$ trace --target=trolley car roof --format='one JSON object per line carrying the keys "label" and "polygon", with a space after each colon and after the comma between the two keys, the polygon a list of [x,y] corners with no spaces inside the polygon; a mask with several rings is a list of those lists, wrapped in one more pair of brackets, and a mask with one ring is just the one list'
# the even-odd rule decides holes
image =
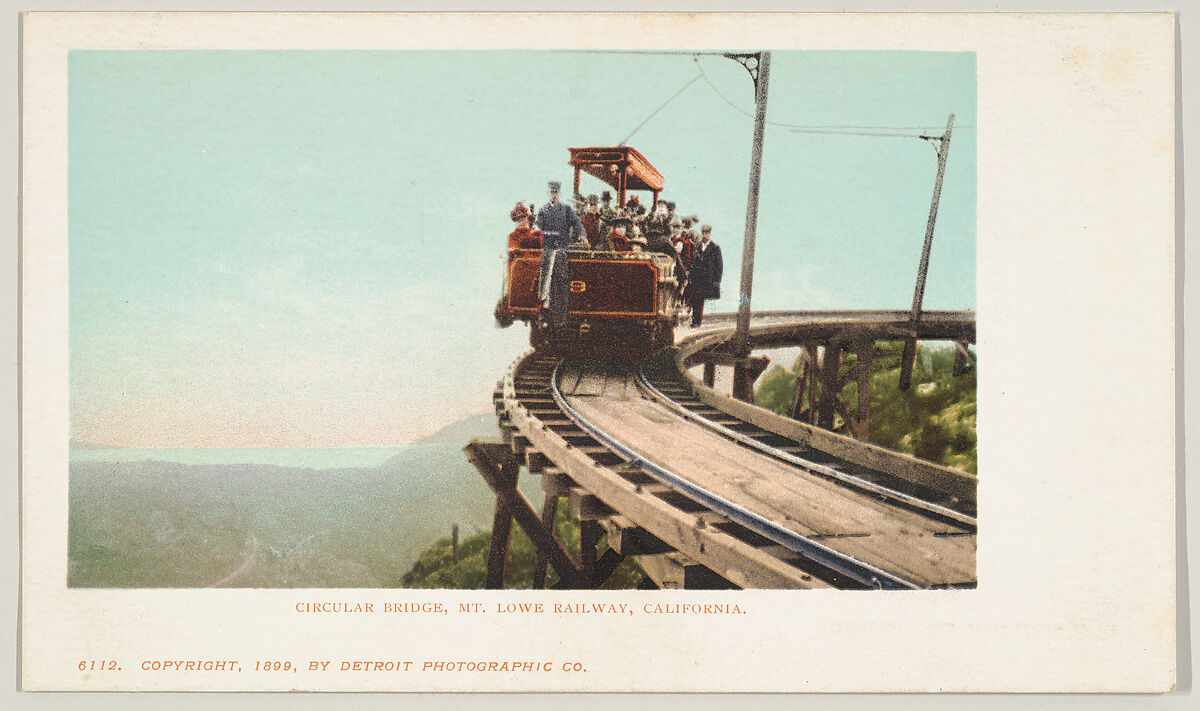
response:
{"label": "trolley car roof", "polygon": [[663,177],[644,156],[630,146],[612,146],[610,147],[575,147],[569,148],[571,156],[569,164],[604,182],[614,188],[619,188],[619,178],[621,169],[626,173],[626,189],[652,191],[656,193],[663,189]]}

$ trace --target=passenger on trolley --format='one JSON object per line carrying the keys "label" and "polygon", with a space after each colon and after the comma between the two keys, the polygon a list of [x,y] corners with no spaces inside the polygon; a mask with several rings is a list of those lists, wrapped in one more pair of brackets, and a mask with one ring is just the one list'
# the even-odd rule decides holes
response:
{"label": "passenger on trolley", "polygon": [[712,227],[704,224],[701,229],[701,240],[694,256],[693,267],[690,273],[688,283],[683,295],[692,312],[691,326],[696,327],[702,324],[705,301],[720,298],[720,283],[723,271],[723,262],[720,247],[711,240]]}
{"label": "passenger on trolley", "polygon": [[630,238],[626,235],[631,223],[628,217],[618,217],[613,222],[613,227],[611,232],[608,237],[608,245],[611,250],[615,252],[629,252],[631,248]]}
{"label": "passenger on trolley", "polygon": [[519,202],[510,213],[510,218],[518,225],[508,237],[508,249],[542,249],[543,236],[540,231],[530,226],[531,214],[523,202]]}
{"label": "passenger on trolley", "polygon": [[538,298],[550,324],[557,325],[564,323],[569,312],[569,262],[566,250],[580,241],[586,241],[584,226],[575,211],[569,206],[559,201],[561,182],[551,181],[548,185],[550,202],[542,207],[537,214],[537,224],[543,233],[543,249],[538,280]]}

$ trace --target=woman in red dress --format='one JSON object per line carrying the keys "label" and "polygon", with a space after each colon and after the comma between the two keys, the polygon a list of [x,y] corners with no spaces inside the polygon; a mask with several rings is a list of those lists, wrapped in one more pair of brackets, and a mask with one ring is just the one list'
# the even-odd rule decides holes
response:
{"label": "woman in red dress", "polygon": [[531,228],[530,224],[531,214],[523,202],[519,202],[510,213],[511,219],[519,225],[508,236],[508,249],[542,249],[542,233],[535,228]]}

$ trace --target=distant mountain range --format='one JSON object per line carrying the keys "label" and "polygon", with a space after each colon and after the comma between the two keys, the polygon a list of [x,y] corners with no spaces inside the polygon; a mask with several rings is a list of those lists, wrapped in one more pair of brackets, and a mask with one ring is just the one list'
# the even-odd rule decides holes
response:
{"label": "distant mountain range", "polygon": [[472,438],[496,438],[500,435],[497,418],[493,413],[482,413],[477,415],[471,416],[445,426],[436,432],[417,441],[418,444],[431,444],[438,443],[464,445]]}
{"label": "distant mountain range", "polygon": [[[463,537],[490,528],[495,497],[461,450],[469,439],[498,437],[495,415],[478,415],[450,424],[374,468],[313,469],[254,464],[187,464],[159,461],[115,462],[73,461],[70,466],[69,585],[79,587],[394,587],[423,550],[450,533],[452,524],[459,524]],[[537,477],[523,477],[522,488],[536,505],[541,499]]]}

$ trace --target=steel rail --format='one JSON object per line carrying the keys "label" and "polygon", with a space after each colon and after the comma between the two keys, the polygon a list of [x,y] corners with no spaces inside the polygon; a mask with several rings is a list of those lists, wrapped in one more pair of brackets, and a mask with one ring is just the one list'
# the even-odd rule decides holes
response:
{"label": "steel rail", "polygon": [[555,367],[550,380],[550,390],[556,405],[579,426],[593,437],[666,486],[690,498],[746,528],[784,547],[861,583],[879,589],[921,589],[918,585],[814,541],[774,523],[702,488],[662,466],[643,458],[638,452],[608,435],[569,404],[558,385],[564,361],[560,361]]}
{"label": "steel rail", "polygon": [[[521,432],[527,439],[526,445],[546,455],[556,467],[583,489],[590,491],[607,504],[616,503],[615,510],[625,516],[622,497],[610,499],[592,486],[587,469],[595,476],[601,469],[617,483],[618,494],[650,497],[660,506],[651,505],[650,518],[632,517],[631,522],[702,565],[713,566],[708,557],[712,553],[719,559],[732,556],[741,561],[712,569],[725,571],[717,574],[739,587],[763,587],[771,589],[837,587],[844,584],[838,581],[836,571],[819,572],[800,565],[785,547],[777,545],[765,547],[719,525],[697,525],[697,513],[703,518],[703,512],[671,502],[657,494],[647,494],[641,490],[642,484],[632,481],[619,470],[635,471],[656,482],[645,470],[632,467],[617,453],[607,448],[619,462],[600,464],[587,454],[577,455],[589,463],[573,462],[569,451],[574,447],[565,441],[562,446],[566,459],[559,460],[554,438],[565,438],[563,423],[570,423],[573,433],[588,434],[552,399],[548,379],[554,372],[557,359],[540,357],[531,351],[515,360],[499,382],[493,396],[498,417],[508,420],[514,432]],[[543,413],[526,410],[525,398],[536,398],[539,408],[553,405],[556,418],[561,417],[562,423],[546,424]],[[771,584],[746,584],[761,577]],[[529,377],[536,370],[536,385]],[[667,491],[679,495],[673,488],[662,487]]]}
{"label": "steel rail", "polygon": [[941,518],[948,519],[968,527],[973,531],[977,529],[976,519],[963,513],[863,479],[778,449],[689,410],[656,388],[646,375],[644,367],[638,366],[638,385],[674,412],[709,429],[765,454],[803,469],[811,473],[833,479],[850,487],[893,500]]}

